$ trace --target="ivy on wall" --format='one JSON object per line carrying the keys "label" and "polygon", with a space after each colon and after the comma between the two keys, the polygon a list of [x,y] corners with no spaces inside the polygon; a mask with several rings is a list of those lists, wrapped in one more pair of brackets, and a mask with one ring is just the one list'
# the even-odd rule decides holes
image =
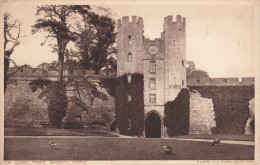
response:
{"label": "ivy on wall", "polygon": [[244,134],[246,125],[249,115],[249,102],[254,96],[254,86],[195,86],[190,86],[190,91],[194,90],[199,92],[202,95],[200,96],[212,99],[214,106],[216,126],[211,130],[213,134],[223,133],[224,134]]}
{"label": "ivy on wall", "polygon": [[143,95],[144,85],[143,76],[144,75],[135,73],[131,75],[131,81],[132,82],[128,83],[126,74],[116,79],[115,101],[115,106],[116,120],[118,127],[120,133],[124,135],[136,136],[140,136],[143,135],[144,125],[144,104]]}
{"label": "ivy on wall", "polygon": [[165,116],[164,119],[164,123],[167,129],[167,132],[170,137],[172,136],[187,135],[189,132],[189,117],[190,111],[189,107],[190,103],[190,99],[189,90],[185,88],[183,88],[178,95],[174,101],[170,101],[165,104],[165,108],[164,112]]}
{"label": "ivy on wall", "polygon": [[100,81],[100,83],[99,83],[102,88],[106,88],[107,92],[112,96],[115,97],[115,90],[116,78],[101,78]]}

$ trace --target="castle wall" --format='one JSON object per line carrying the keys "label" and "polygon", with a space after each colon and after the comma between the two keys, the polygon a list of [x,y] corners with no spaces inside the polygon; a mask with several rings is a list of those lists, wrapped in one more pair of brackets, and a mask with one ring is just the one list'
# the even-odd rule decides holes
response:
{"label": "castle wall", "polygon": [[[40,122],[48,122],[47,102],[46,104],[43,99],[37,98],[41,92],[40,88],[35,92],[31,91],[29,84],[33,78],[31,77],[27,78],[25,77],[23,78],[15,79],[11,79],[11,83],[8,84],[4,98],[4,113],[5,127],[11,127],[16,125],[19,126],[28,126],[37,127]],[[81,121],[87,121],[91,120],[92,121],[96,120],[98,121],[102,120],[102,113],[106,113],[112,120],[114,120],[114,116],[115,102],[114,97],[110,96],[107,92],[105,88],[101,88],[98,84],[99,80],[93,79],[89,79],[90,83],[96,84],[98,90],[106,95],[108,100],[106,101],[100,100],[102,99],[95,98],[93,104],[91,105],[90,99],[87,95],[81,94],[81,97],[87,106],[88,112],[85,112],[81,109],[77,109],[75,105],[70,101],[68,107],[64,121],[80,121],[74,116],[81,116]],[[16,117],[18,118],[13,118],[13,113],[11,116],[10,112],[14,107],[16,106],[28,108],[26,114],[22,116]],[[77,93],[73,91],[73,87],[67,86],[67,97],[77,96]],[[84,93],[91,93],[85,90]]]}
{"label": "castle wall", "polygon": [[[47,110],[47,104],[37,97],[40,93],[40,90],[35,92],[35,93],[32,92],[29,86],[30,81],[20,80],[13,80],[11,81],[13,82],[8,84],[4,98],[4,114],[5,126],[14,126],[18,120],[19,118],[19,123],[17,123],[17,126],[26,125],[24,126],[32,125],[32,126],[39,121],[48,121]],[[23,107],[26,108],[28,107],[30,109],[26,109],[27,113],[23,116],[18,116],[17,118],[13,118],[14,115],[9,114],[16,104],[18,107],[19,105],[18,109]],[[21,104],[20,105],[21,102],[25,102]],[[25,104],[29,104],[28,106]]]}
{"label": "castle wall", "polygon": [[239,78],[188,78],[187,81],[187,85],[190,86],[233,86],[242,85],[246,86],[250,85],[254,85],[254,77],[242,77],[242,81],[239,81]]}
{"label": "castle wall", "polygon": [[189,134],[211,134],[211,128],[216,126],[216,124],[214,120],[215,116],[214,114],[214,110],[213,106],[212,99],[204,98],[197,92],[190,92],[190,121]]}

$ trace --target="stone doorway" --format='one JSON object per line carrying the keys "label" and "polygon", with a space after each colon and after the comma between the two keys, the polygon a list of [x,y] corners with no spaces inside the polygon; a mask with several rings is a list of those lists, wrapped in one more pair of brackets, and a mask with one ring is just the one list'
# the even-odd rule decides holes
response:
{"label": "stone doorway", "polygon": [[158,114],[155,113],[153,112],[151,113],[146,117],[145,122],[145,137],[148,138],[160,138],[161,136],[161,120]]}

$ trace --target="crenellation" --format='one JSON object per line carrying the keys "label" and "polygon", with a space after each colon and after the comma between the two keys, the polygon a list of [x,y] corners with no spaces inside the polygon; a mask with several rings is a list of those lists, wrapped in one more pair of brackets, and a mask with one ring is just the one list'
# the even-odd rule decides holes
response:
{"label": "crenellation", "polygon": [[121,20],[122,19],[118,19],[117,22],[117,28],[118,28],[122,25]]}
{"label": "crenellation", "polygon": [[186,25],[186,18],[184,16],[183,19],[182,23],[185,28]]}
{"label": "crenellation", "polygon": [[[139,17],[138,18],[138,22],[137,22],[139,26],[144,27],[143,20],[143,18]],[[142,32],[143,34],[143,31]]]}
{"label": "crenellation", "polygon": [[172,23],[173,21],[173,17],[171,15],[164,18],[164,23]]}
{"label": "crenellation", "polygon": [[119,28],[123,25],[129,26],[129,24],[133,24],[131,25],[135,24],[141,27],[142,29],[143,27],[143,18],[135,16],[132,16],[132,18],[131,22],[129,16],[125,16],[123,17],[121,18],[123,19],[118,19],[117,22],[117,27]]}
{"label": "crenellation", "polygon": [[161,39],[165,39],[165,32],[161,32]]}
{"label": "crenellation", "polygon": [[182,23],[182,16],[181,15],[177,15],[176,18],[176,22],[178,23]]}
{"label": "crenellation", "polygon": [[132,22],[135,23],[137,22],[137,16],[132,16]]}
{"label": "crenellation", "polygon": [[122,19],[122,24],[125,23],[129,23],[129,16],[124,16]]}

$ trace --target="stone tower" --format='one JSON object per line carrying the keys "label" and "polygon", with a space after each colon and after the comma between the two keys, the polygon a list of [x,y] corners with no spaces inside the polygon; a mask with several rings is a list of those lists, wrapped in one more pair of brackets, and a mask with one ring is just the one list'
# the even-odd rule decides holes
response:
{"label": "stone tower", "polygon": [[154,40],[151,40],[143,37],[143,19],[139,17],[133,16],[131,21],[129,21],[129,17],[124,17],[117,22],[118,33],[117,38],[117,46],[118,50],[117,63],[117,76],[121,76],[128,73],[128,77],[133,73],[139,73],[144,75],[144,113],[145,127],[144,136],[149,137],[157,137],[166,136],[166,130],[163,123],[164,111],[164,104],[169,101],[173,101],[176,97],[182,88],[186,88],[186,69],[185,65],[186,55],[186,41],[185,18],[177,15],[175,23],[171,15],[164,19],[164,32],[161,33],[161,37]]}
{"label": "stone tower", "polygon": [[174,100],[177,95],[182,87],[186,87],[186,69],[185,65],[186,57],[186,27],[185,29],[186,20],[179,15],[177,15],[176,20],[176,22],[173,22],[173,20],[172,16],[169,16],[165,17],[164,22],[164,31],[165,53],[165,102]]}
{"label": "stone tower", "polygon": [[118,32],[117,37],[117,48],[118,52],[117,61],[117,76],[120,76],[126,73],[142,73],[142,62],[143,40],[143,29],[144,27],[142,18],[138,18],[135,16],[132,17],[132,21],[130,23],[128,15],[126,16],[117,21],[117,28]]}

